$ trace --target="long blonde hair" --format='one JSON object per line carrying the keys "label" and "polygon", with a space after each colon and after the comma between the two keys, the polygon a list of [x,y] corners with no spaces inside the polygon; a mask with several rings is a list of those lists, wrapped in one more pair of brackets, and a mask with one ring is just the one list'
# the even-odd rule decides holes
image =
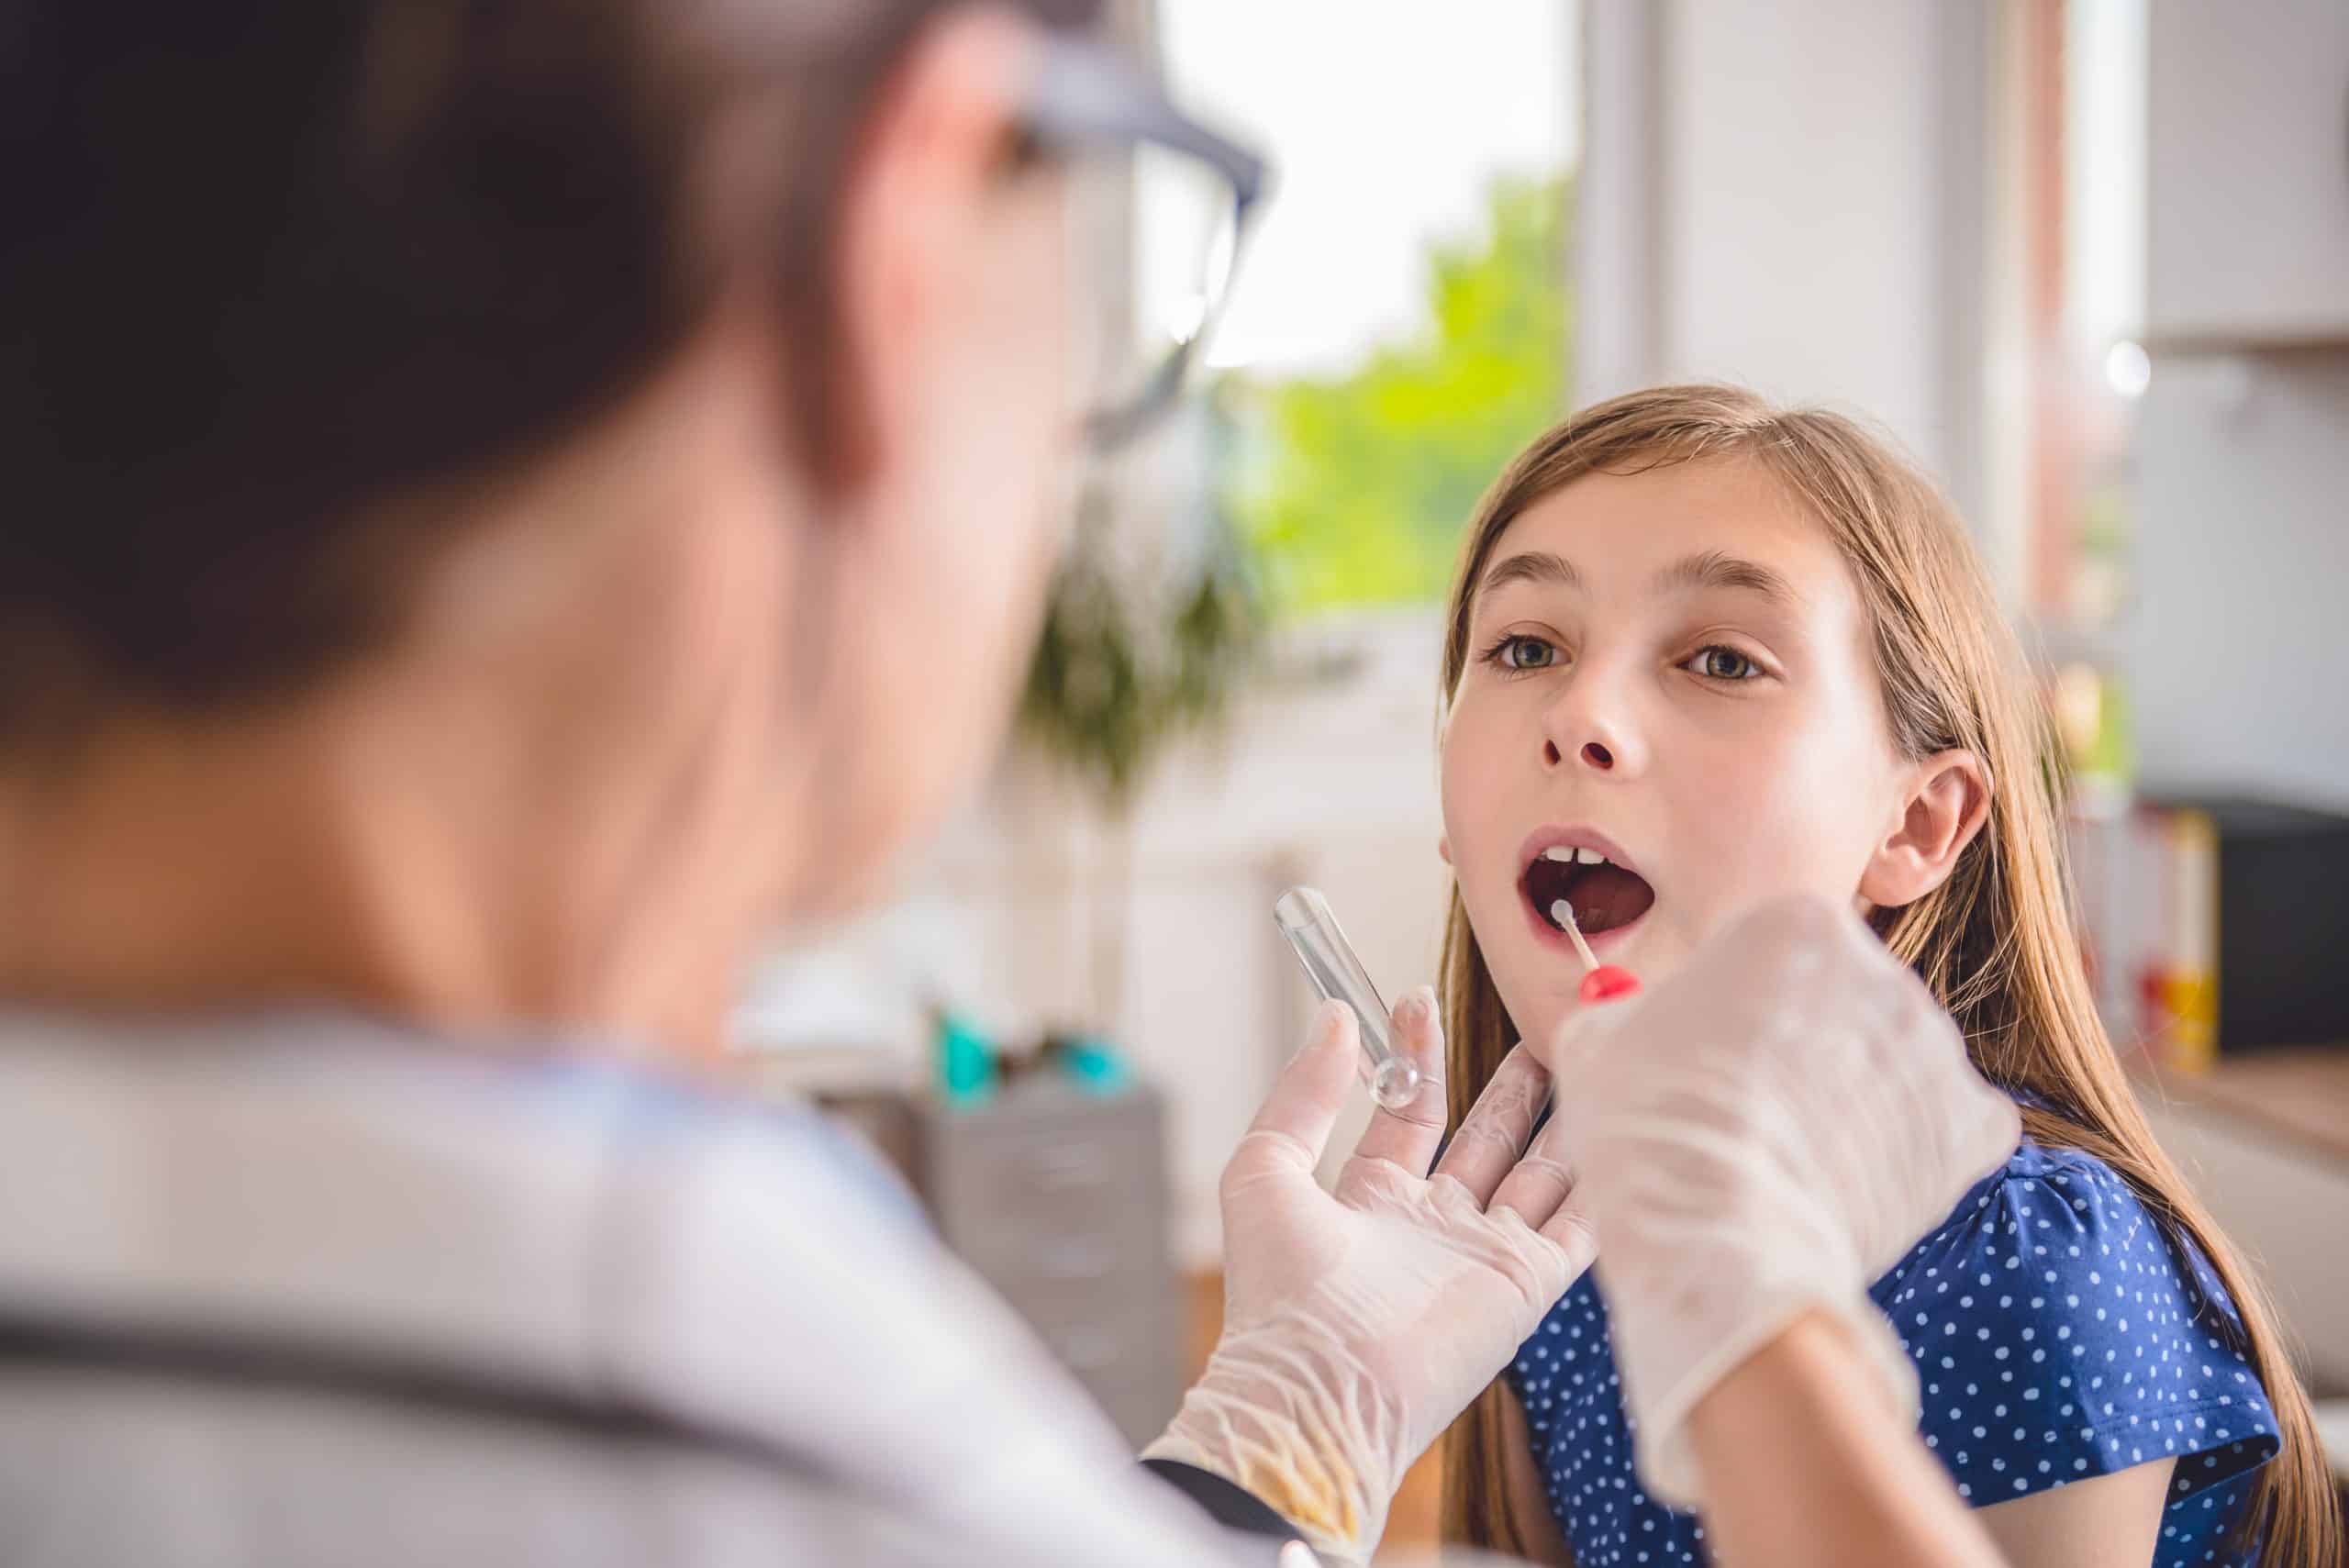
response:
{"label": "long blonde hair", "polygon": [[[2239,1540],[2264,1539],[2267,1562],[2331,1568],[2340,1549],[2338,1507],[2307,1403],[2265,1292],[2154,1140],[2097,1014],[2081,963],[2058,830],[2060,774],[2020,647],[1945,497],[1912,466],[1849,419],[1818,409],[1783,409],[1735,387],[1683,384],[1641,391],[1585,409],[1538,439],[1500,474],[1478,505],[1449,603],[1442,688],[1447,701],[1466,667],[1474,590],[1502,532],[1529,505],[1591,472],[1625,473],[1701,460],[1750,462],[1774,476],[1825,527],[1854,578],[1872,621],[1872,646],[1893,740],[1912,760],[1960,747],[1981,758],[1992,779],[1988,819],[1943,885],[1905,907],[1879,911],[1875,923],[1885,943],[1931,985],[1961,1027],[1977,1067],[1995,1084],[2030,1094],[2025,1128],[2037,1141],[2094,1155],[2121,1176],[2172,1234],[2192,1238],[2232,1298],[2280,1432],[2281,1451],[2258,1473]],[[1515,1039],[1456,888],[1451,896],[1442,965],[1451,1114],[1456,1125]],[[1497,1382],[1455,1423],[1445,1446],[1444,1530],[1447,1540],[1522,1553],[1502,1486],[1505,1389]]]}

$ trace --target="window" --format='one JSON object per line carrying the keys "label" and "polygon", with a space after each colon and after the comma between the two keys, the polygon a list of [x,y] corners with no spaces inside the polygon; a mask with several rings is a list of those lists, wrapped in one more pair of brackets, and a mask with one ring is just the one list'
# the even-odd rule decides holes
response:
{"label": "window", "polygon": [[1442,595],[1467,513],[1508,458],[1564,412],[1572,381],[1571,220],[1577,118],[1577,8],[1556,0],[1472,0],[1434,10],[1417,0],[1270,6],[1259,0],[1158,0],[1157,38],[1170,85],[1186,106],[1253,140],[1275,162],[1273,196],[1211,356],[1210,398],[1224,431],[1219,487],[1260,561],[1279,614],[1291,616],[1365,605],[1424,603]]}

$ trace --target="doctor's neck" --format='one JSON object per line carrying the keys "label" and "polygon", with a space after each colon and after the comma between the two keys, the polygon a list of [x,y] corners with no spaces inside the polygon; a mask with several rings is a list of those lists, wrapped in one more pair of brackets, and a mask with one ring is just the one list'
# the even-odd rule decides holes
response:
{"label": "doctor's neck", "polygon": [[772,372],[771,359],[731,352],[719,334],[687,350],[593,428],[518,474],[477,486],[456,505],[445,544],[403,598],[400,626],[383,646],[292,695],[197,714],[110,710],[59,738],[12,742],[0,755],[0,995],[21,1004],[148,1012],[341,1005],[458,1035],[526,1035],[573,1028],[695,1051],[715,1046],[744,949],[805,868],[792,825],[809,817],[792,736],[807,673],[791,669],[796,525],[776,517],[770,395],[747,395],[745,379]]}

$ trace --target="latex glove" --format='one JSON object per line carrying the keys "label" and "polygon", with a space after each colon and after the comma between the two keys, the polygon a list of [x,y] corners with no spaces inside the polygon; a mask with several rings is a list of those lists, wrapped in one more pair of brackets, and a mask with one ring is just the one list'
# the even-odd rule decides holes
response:
{"label": "latex glove", "polygon": [[1603,1254],[1600,1269],[1643,1482],[1657,1498],[1687,1508],[1704,1500],[1685,1430],[1689,1413],[1718,1381],[1806,1311],[1822,1307],[1842,1320],[1883,1375],[1887,1394],[1913,1416],[1918,1391],[1914,1368],[1865,1289],[2017,1147],[2016,1107],[1976,1073],[1952,1021],[1924,987],[1851,912],[1809,900],[1768,906],[1703,945],[1682,970],[1639,996],[1582,1010],[1543,1051],[1560,1084],[1557,1108],[1540,1142],[1553,1158],[1571,1161]]}
{"label": "latex glove", "polygon": [[1145,1451],[1225,1474],[1283,1513],[1326,1555],[1364,1559],[1379,1540],[1393,1495],[1408,1467],[1501,1370],[1593,1255],[1590,1232],[1568,1199],[1566,1172],[1549,1159],[1519,1160],[1548,1088],[1547,1073],[1522,1049],[1506,1060],[1431,1177],[1422,1177],[1445,1125],[1442,1040],[1431,992],[1420,988],[1397,1005],[1395,1038],[1423,1071],[1421,1094],[1399,1113],[1377,1112],[1330,1193],[1318,1184],[1314,1171],[1355,1073],[1355,1018],[1342,1004],[1326,1004],[1228,1166],[1220,1185],[1226,1266],[1223,1336],[1166,1434]]}

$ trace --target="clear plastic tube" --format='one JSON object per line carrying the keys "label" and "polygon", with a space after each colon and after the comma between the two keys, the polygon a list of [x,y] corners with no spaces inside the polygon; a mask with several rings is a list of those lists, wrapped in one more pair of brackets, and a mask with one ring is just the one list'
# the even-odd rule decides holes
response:
{"label": "clear plastic tube", "polygon": [[1395,1050],[1391,1035],[1389,1013],[1322,894],[1308,885],[1290,888],[1275,903],[1275,920],[1321,997],[1345,1002],[1357,1015],[1362,1050],[1360,1071],[1376,1103],[1389,1110],[1400,1109],[1410,1103],[1419,1092],[1422,1077],[1416,1064]]}

